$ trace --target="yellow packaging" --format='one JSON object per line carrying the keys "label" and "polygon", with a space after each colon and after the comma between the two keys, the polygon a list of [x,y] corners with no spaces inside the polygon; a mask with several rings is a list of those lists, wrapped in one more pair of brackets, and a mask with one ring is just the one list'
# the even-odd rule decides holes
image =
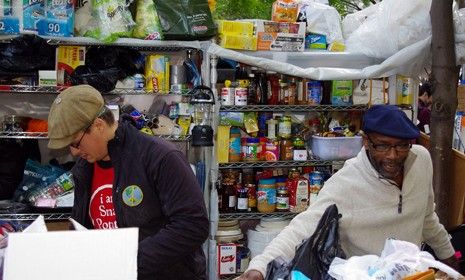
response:
{"label": "yellow packaging", "polygon": [[224,48],[232,49],[247,50],[253,50],[253,51],[257,50],[257,37],[252,35],[242,35],[224,34],[220,34],[219,37],[219,45]]}
{"label": "yellow packaging", "polygon": [[345,45],[343,42],[335,41],[329,45],[328,50],[332,52],[341,52],[345,51],[346,46]]}
{"label": "yellow packaging", "polygon": [[191,118],[191,116],[179,116],[178,120],[177,121],[178,125],[181,127],[182,131],[182,135],[186,135],[188,134],[190,125],[192,121]]}
{"label": "yellow packaging", "polygon": [[170,82],[170,76],[169,67],[170,69],[169,57],[164,55],[149,55],[146,57],[145,70],[146,86],[146,90],[161,93],[169,93],[170,87],[169,80]]}
{"label": "yellow packaging", "polygon": [[71,85],[69,78],[71,74],[78,66],[85,65],[85,56],[86,48],[83,46],[58,46],[56,49],[56,61],[57,81],[57,85],[61,86],[64,85]]}
{"label": "yellow packaging", "polygon": [[412,80],[408,77],[400,75],[397,75],[396,84],[396,104],[401,105],[413,105],[414,99],[414,91],[413,84]]}
{"label": "yellow packaging", "polygon": [[292,0],[277,0],[273,3],[272,8],[272,19],[273,21],[282,22],[296,22],[298,13],[298,1]]}
{"label": "yellow packaging", "polygon": [[231,126],[218,126],[217,133],[217,144],[216,142],[217,159],[218,163],[228,163],[229,161],[229,146],[230,130]]}
{"label": "yellow packaging", "polygon": [[240,21],[239,21],[217,20],[218,28],[218,33],[222,34],[243,35],[248,35],[252,36],[254,31],[254,22]]}

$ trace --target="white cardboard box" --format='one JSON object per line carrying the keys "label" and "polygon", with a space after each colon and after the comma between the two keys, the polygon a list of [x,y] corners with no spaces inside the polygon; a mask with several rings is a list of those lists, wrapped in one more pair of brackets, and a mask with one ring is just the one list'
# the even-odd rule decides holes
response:
{"label": "white cardboard box", "polygon": [[124,228],[123,229],[101,230],[71,231],[39,232],[30,233],[26,232],[9,234],[5,258],[3,280],[23,280],[27,279],[44,280],[98,280],[137,280],[138,228]]}
{"label": "white cardboard box", "polygon": [[257,36],[257,50],[263,50],[295,52],[300,52],[304,51],[305,45],[305,32],[306,26],[304,22],[288,23],[284,23],[262,20],[255,20]]}

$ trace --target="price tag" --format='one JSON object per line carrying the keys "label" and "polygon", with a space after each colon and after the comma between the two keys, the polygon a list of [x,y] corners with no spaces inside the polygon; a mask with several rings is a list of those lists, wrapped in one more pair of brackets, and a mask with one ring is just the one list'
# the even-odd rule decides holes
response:
{"label": "price tag", "polygon": [[15,17],[4,17],[0,18],[0,34],[19,34],[19,19]]}
{"label": "price tag", "polygon": [[40,35],[49,36],[64,37],[68,37],[72,36],[72,35],[69,30],[69,23],[72,21],[67,21],[52,19],[43,19],[38,22],[38,34]]}

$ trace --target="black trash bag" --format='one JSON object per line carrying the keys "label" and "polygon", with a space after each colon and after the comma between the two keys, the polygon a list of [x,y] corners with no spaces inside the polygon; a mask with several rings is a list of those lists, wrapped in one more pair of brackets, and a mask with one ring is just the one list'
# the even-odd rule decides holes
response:
{"label": "black trash bag", "polygon": [[72,85],[76,85],[85,84],[91,85],[99,91],[103,93],[111,91],[115,88],[120,72],[120,70],[116,68],[113,68],[102,70],[93,69],[86,65],[82,65],[84,66],[79,66],[71,73],[70,77],[70,81]]}
{"label": "black trash bag", "polygon": [[338,213],[337,205],[333,204],[328,207],[321,218],[313,235],[302,244],[298,249],[292,263],[291,275],[296,274],[302,274],[313,280],[326,280],[335,279],[328,274],[329,267],[334,258],[337,257],[345,259],[346,256],[341,247],[339,241],[339,234],[338,230],[339,226],[339,219],[343,216]]}
{"label": "black trash bag", "polygon": [[0,68],[1,72],[14,72],[21,73],[42,70],[51,70],[55,69],[55,58],[56,46],[49,45],[46,40],[38,36],[32,35],[22,35],[12,39],[10,43],[0,44]]}
{"label": "black trash bag", "polygon": [[132,75],[143,72],[142,66],[136,62],[140,59],[141,55],[137,50],[112,47],[92,47],[87,50],[85,65],[77,67],[70,75],[70,80],[72,85],[89,84],[101,92],[107,92],[111,91],[115,88],[117,81]]}
{"label": "black trash bag", "polygon": [[270,262],[267,266],[267,273],[265,279],[266,280],[288,280],[291,267],[290,264],[280,257],[279,257]]}
{"label": "black trash bag", "polygon": [[332,261],[335,257],[346,258],[345,254],[342,249],[339,243],[338,223],[341,216],[338,212],[337,206],[333,204],[326,209],[320,220],[314,233],[310,238],[303,242],[297,250],[293,260],[288,264],[284,263],[278,258],[269,263],[267,269],[267,274],[265,280],[276,280],[281,279],[286,280],[293,279],[306,280],[304,279],[319,280],[328,280],[333,279],[328,273],[329,267]]}

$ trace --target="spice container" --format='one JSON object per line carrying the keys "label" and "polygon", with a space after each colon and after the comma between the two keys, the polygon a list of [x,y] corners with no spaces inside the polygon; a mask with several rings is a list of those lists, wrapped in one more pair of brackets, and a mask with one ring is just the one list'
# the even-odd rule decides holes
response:
{"label": "spice container", "polygon": [[258,211],[262,213],[271,213],[275,211],[276,207],[276,179],[261,179],[259,181],[257,195],[257,202],[258,200],[257,207]]}

